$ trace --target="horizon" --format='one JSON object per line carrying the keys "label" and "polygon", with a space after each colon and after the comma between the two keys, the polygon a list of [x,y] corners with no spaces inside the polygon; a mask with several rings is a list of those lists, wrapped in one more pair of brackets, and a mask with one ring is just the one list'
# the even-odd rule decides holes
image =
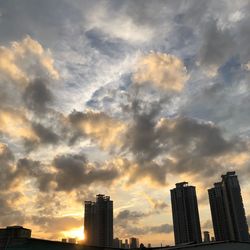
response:
{"label": "horizon", "polygon": [[22,0],[1,0],[0,5],[0,210],[0,227],[19,225],[32,229],[32,237],[54,240],[72,237],[83,232],[84,200],[95,200],[95,194],[104,193],[114,201],[114,236],[123,239],[135,237],[146,245],[150,243],[154,246],[174,244],[170,191],[179,182],[185,181],[196,187],[201,227],[202,232],[207,231],[214,235],[207,190],[220,180],[222,174],[234,170],[238,176],[248,223],[250,223],[250,121],[249,117],[250,103],[250,48],[249,44],[250,24],[250,4],[248,0],[241,0],[234,3],[228,1],[184,0],[177,1],[151,0],[73,0]]}

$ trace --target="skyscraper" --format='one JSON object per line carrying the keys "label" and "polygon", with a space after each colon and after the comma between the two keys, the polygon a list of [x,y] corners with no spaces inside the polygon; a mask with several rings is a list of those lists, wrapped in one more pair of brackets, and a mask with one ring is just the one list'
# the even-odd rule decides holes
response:
{"label": "skyscraper", "polygon": [[133,237],[129,239],[129,244],[131,249],[138,248],[139,248],[139,239],[134,237]]}
{"label": "skyscraper", "polygon": [[84,228],[85,237],[86,241],[85,240],[86,244],[91,245],[106,247],[112,247],[113,241],[113,201],[111,201],[109,196],[102,195],[101,193],[96,196],[96,202],[86,201],[85,202]]}
{"label": "skyscraper", "polygon": [[88,245],[95,245],[96,242],[95,237],[95,233],[94,229],[95,225],[95,219],[94,221],[96,211],[95,210],[96,207],[95,202],[89,201],[85,201],[85,206],[84,223],[84,231],[85,243]]}
{"label": "skyscraper", "polygon": [[241,193],[239,182],[237,176],[234,172],[227,172],[226,175],[222,175],[222,181],[214,184],[214,187],[208,190],[210,206],[212,218],[215,237],[217,241],[230,240],[245,241],[249,241],[248,227],[243,203]]}
{"label": "skyscraper", "polygon": [[171,194],[172,211],[174,228],[175,243],[176,245],[191,242],[198,243],[202,242],[199,215],[197,202],[196,191],[194,186],[189,186],[187,182],[176,183],[176,188],[170,190]]}

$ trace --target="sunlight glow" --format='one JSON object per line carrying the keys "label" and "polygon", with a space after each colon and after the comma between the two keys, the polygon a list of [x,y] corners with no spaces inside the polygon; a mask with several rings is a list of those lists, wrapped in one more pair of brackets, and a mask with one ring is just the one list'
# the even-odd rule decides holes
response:
{"label": "sunlight glow", "polygon": [[64,233],[64,237],[67,238],[76,238],[78,240],[84,240],[84,230],[83,225],[82,227],[76,228],[74,228],[68,231],[62,232]]}

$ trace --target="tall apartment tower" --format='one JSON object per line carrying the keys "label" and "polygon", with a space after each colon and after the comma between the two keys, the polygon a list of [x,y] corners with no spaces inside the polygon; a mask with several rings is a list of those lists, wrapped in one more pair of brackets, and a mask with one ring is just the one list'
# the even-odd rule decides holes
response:
{"label": "tall apartment tower", "polygon": [[85,201],[85,206],[84,225],[85,243],[88,245],[98,246],[105,247],[112,247],[113,243],[113,201],[111,201],[109,196],[102,195],[101,193],[96,196],[96,202]]}
{"label": "tall apartment tower", "polygon": [[241,193],[239,182],[237,176],[234,172],[227,172],[226,174],[221,176],[222,177],[222,181],[214,184],[214,187],[208,190],[210,206],[212,218],[215,237],[217,241],[231,240],[244,241],[249,241],[248,227],[243,203]]}
{"label": "tall apartment tower", "polygon": [[193,243],[198,243],[202,242],[200,223],[198,208],[197,202],[196,191],[194,186],[189,186],[187,182],[176,183],[176,188],[170,190],[171,194],[172,213],[173,219],[174,231],[175,243],[176,245],[184,243],[195,242]]}

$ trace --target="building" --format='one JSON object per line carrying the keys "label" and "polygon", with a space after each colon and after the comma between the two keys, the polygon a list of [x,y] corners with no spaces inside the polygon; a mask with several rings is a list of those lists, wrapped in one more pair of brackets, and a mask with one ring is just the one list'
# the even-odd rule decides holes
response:
{"label": "building", "polygon": [[122,246],[122,240],[118,239],[120,238],[116,238],[114,239],[113,240],[113,247],[116,248],[121,248]]}
{"label": "building", "polygon": [[129,240],[129,242],[130,248],[139,248],[139,239],[134,237],[131,237]]}
{"label": "building", "polygon": [[[26,250],[30,249],[35,250],[65,250],[115,250],[114,248],[108,247],[107,248],[95,246],[89,246],[81,244],[75,244],[52,241],[39,239],[27,238],[20,238],[18,239],[11,239],[6,246],[0,246],[0,249],[17,250]],[[226,242],[213,242],[197,244],[193,245],[194,244],[181,245],[172,247],[168,246],[164,247],[157,247],[159,248],[154,247],[153,250],[250,250],[250,242],[242,242],[228,241]]]}
{"label": "building", "polygon": [[222,178],[221,182],[215,183],[213,188],[208,190],[210,206],[215,237],[216,241],[234,240],[239,241],[249,241],[248,227],[243,203],[241,193],[239,182],[237,176],[234,172],[228,172],[220,177]]}
{"label": "building", "polygon": [[31,236],[31,230],[26,228],[24,228],[21,226],[8,226],[8,227],[0,229],[0,239],[18,238],[30,238]]}
{"label": "building", "polygon": [[95,219],[94,221],[95,215],[95,202],[89,201],[85,201],[85,205],[84,222],[84,229],[85,243],[88,245],[95,245],[96,241],[95,236],[94,225],[95,227]]}
{"label": "building", "polygon": [[112,247],[113,243],[113,201],[111,201],[109,196],[102,195],[101,193],[96,196],[96,202],[86,201],[85,202],[84,228],[84,232],[86,239],[86,244],[96,246],[108,247]]}
{"label": "building", "polygon": [[31,238],[31,230],[26,228],[24,228],[21,226],[8,226],[8,227],[0,229],[0,249],[7,249],[7,246],[12,239],[27,239]]}
{"label": "building", "polygon": [[202,242],[201,233],[199,214],[195,186],[189,186],[187,182],[180,182],[182,183],[177,183],[174,189],[170,190],[171,194],[172,213],[173,219],[174,231],[175,243],[176,245],[186,243],[198,243]]}
{"label": "building", "polygon": [[202,241],[206,242],[210,242],[210,235],[208,231],[205,231],[203,232],[204,240]]}

